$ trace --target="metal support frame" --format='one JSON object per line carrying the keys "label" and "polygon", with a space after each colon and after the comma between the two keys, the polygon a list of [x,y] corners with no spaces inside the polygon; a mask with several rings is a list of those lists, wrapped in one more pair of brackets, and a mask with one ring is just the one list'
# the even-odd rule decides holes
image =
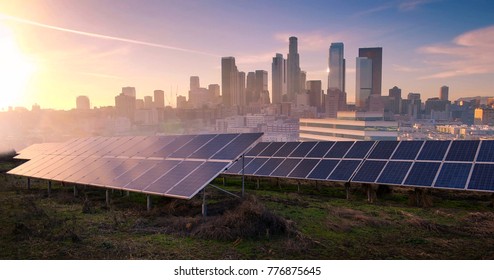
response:
{"label": "metal support frame", "polygon": [[126,197],[129,197],[130,195],[130,191],[126,191]]}
{"label": "metal support frame", "polygon": [[301,184],[300,180],[297,180],[297,184],[298,192],[300,192],[300,188]]}
{"label": "metal support frame", "polygon": [[219,187],[212,184],[209,184],[209,186],[213,187],[223,192],[233,196],[237,198],[241,198],[242,197],[235,194],[225,190]]}
{"label": "metal support frame", "polygon": [[256,182],[256,186],[258,190],[260,187],[260,178],[257,178]]}
{"label": "metal support frame", "polygon": [[76,197],[78,196],[78,190],[76,185],[73,185],[73,196]]}
{"label": "metal support frame", "polygon": [[152,200],[150,195],[146,195],[147,203],[147,211],[150,211],[152,207]]}
{"label": "metal support frame", "polygon": [[51,195],[52,187],[52,181],[48,181],[48,191],[47,189],[48,197],[52,196]]}
{"label": "metal support frame", "polygon": [[350,198],[350,182],[346,182],[345,184],[346,198],[348,201]]}
{"label": "metal support frame", "polygon": [[110,190],[107,189],[106,192],[106,206],[109,207],[110,205]]}
{"label": "metal support frame", "polygon": [[242,192],[241,196],[244,197],[245,191],[245,170],[244,172],[245,164],[245,154],[242,154]]}
{"label": "metal support frame", "polygon": [[206,193],[206,188],[203,189],[203,194],[202,209],[202,213],[203,217],[206,217],[207,215],[207,210]]}
{"label": "metal support frame", "polygon": [[30,190],[31,188],[31,178],[28,177],[27,180],[27,189]]}

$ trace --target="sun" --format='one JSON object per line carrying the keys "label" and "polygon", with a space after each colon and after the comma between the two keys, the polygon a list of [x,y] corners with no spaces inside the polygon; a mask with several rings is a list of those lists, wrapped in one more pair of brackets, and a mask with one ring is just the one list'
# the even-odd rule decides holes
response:
{"label": "sun", "polygon": [[27,83],[35,71],[35,65],[27,56],[23,54],[10,30],[5,27],[0,25],[0,72],[2,92],[0,94],[0,111],[5,109],[9,106],[18,106],[25,100]]}

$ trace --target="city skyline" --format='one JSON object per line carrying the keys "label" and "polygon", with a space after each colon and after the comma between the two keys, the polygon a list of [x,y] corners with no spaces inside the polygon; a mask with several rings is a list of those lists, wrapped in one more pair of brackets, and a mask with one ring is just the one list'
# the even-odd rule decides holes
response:
{"label": "city skyline", "polygon": [[307,72],[307,80],[321,80],[323,91],[327,88],[327,63],[329,46],[334,42],[345,43],[346,75],[346,89],[349,102],[355,102],[355,61],[359,48],[383,47],[382,95],[395,85],[402,89],[405,96],[409,92],[420,92],[424,98],[438,97],[438,87],[449,85],[449,98],[453,100],[462,96],[493,95],[494,56],[490,52],[494,42],[494,21],[491,16],[494,6],[490,1],[383,1],[339,3],[328,1],[314,1],[286,4],[282,1],[258,1],[240,2],[218,1],[76,1],[51,1],[45,0],[23,5],[0,0],[0,12],[0,60],[5,66],[1,74],[7,81],[7,90],[16,94],[2,94],[0,110],[6,110],[8,105],[29,107],[37,102],[43,108],[74,109],[76,96],[88,96],[92,106],[112,105],[121,88],[127,86],[136,87],[138,98],[153,95],[154,90],[165,91],[166,105],[175,105],[175,95],[188,95],[190,76],[199,76],[203,84],[221,84],[221,57],[234,56],[239,69],[250,71],[257,69],[268,70],[271,90],[271,62],[277,52],[287,57],[289,36],[297,36],[300,68]]}

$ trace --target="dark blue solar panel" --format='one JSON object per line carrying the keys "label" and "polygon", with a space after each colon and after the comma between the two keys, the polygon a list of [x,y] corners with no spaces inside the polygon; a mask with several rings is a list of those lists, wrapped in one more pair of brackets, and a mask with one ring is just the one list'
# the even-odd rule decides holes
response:
{"label": "dark blue solar panel", "polygon": [[452,188],[457,188],[461,189],[465,188],[466,183],[471,169],[472,164],[468,163],[444,163],[442,166],[437,179],[434,185],[435,187]]}
{"label": "dark blue solar panel", "polygon": [[424,141],[400,141],[400,143],[393,155],[392,158],[393,159],[410,160],[414,160],[417,156],[419,151],[422,146]]}
{"label": "dark blue solar panel", "polygon": [[401,185],[412,164],[412,162],[401,162],[389,161],[388,163],[381,174],[377,180],[378,183],[389,184]]}
{"label": "dark blue solar panel", "polygon": [[317,143],[318,142],[302,142],[290,155],[290,157],[305,157],[314,147]]}
{"label": "dark blue solar panel", "polygon": [[480,141],[476,140],[460,140],[456,141],[453,141],[446,157],[446,161],[473,161],[476,155],[477,150],[480,143]]}
{"label": "dark blue solar panel", "polygon": [[440,162],[415,162],[411,170],[406,179],[404,184],[414,186],[432,186],[433,181],[435,177],[440,166]]}
{"label": "dark blue solar panel", "polygon": [[288,155],[294,151],[300,144],[302,142],[286,142],[274,155],[274,157],[288,157]]}
{"label": "dark blue solar panel", "polygon": [[171,189],[178,183],[188,176],[192,172],[204,162],[198,161],[183,161],[174,168],[172,169],[163,176],[151,184],[143,190],[148,193],[152,193],[163,194]]}
{"label": "dark blue solar panel", "polygon": [[298,165],[301,160],[302,159],[295,159],[287,158],[289,159],[285,159],[282,164],[280,164],[278,168],[271,174],[271,176],[278,177],[287,177],[290,172]]}
{"label": "dark blue solar panel", "polygon": [[307,177],[307,178],[325,180],[333,170],[339,162],[339,160],[321,160],[317,165],[311,172]]}
{"label": "dark blue solar panel", "polygon": [[270,157],[274,155],[285,143],[286,142],[272,142],[268,147],[259,154],[259,156],[266,156]]}
{"label": "dark blue solar panel", "polygon": [[362,165],[359,170],[356,174],[352,179],[352,181],[357,182],[362,182],[373,183],[377,178],[383,169],[386,163],[385,161],[372,161],[366,160]]}
{"label": "dark blue solar panel", "polygon": [[374,148],[368,157],[370,159],[388,159],[390,158],[399,142],[397,141],[379,141]]}
{"label": "dark blue solar panel", "polygon": [[210,158],[229,143],[236,137],[239,135],[237,134],[219,134],[205,145],[191,155],[190,154],[190,158],[194,158],[205,159]]}
{"label": "dark blue solar panel", "polygon": [[328,178],[328,180],[341,181],[349,181],[351,177],[358,167],[362,161],[363,160],[342,160]]}
{"label": "dark blue solar panel", "polygon": [[365,157],[374,144],[376,142],[372,141],[356,141],[355,143],[348,152],[345,156],[345,158],[356,158],[360,159]]}
{"label": "dark blue solar panel", "polygon": [[311,150],[307,156],[307,157],[316,158],[323,158],[330,149],[334,144],[334,142],[330,141],[328,142],[318,142],[315,147]]}
{"label": "dark blue solar panel", "polygon": [[176,136],[174,140],[170,143],[159,150],[152,155],[154,157],[164,157],[164,158],[168,157],[183,146],[187,144],[190,140],[191,142],[195,136],[191,135],[179,135],[181,136]]}
{"label": "dark blue solar panel", "polygon": [[339,142],[336,142],[332,147],[328,153],[323,157],[325,158],[332,158],[341,159],[347,152],[353,144],[355,142],[351,141],[343,141]]}
{"label": "dark blue solar panel", "polygon": [[494,140],[482,140],[481,143],[480,152],[479,150],[478,156],[476,160],[478,162],[494,162]]}
{"label": "dark blue solar panel", "polygon": [[451,141],[426,141],[417,159],[420,160],[435,160],[439,161],[443,160],[445,154]]}
{"label": "dark blue solar panel", "polygon": [[244,162],[245,163],[242,163],[242,158],[241,158],[237,161],[227,170],[223,173],[232,174],[241,174],[243,164],[244,166],[244,167],[248,165],[253,159],[252,157],[245,157]]}
{"label": "dark blue solar panel", "polygon": [[264,165],[255,172],[255,175],[262,176],[267,176],[271,174],[283,161],[283,159],[281,158],[270,158]]}
{"label": "dark blue solar panel", "polygon": [[214,137],[217,135],[213,135],[209,134],[210,135],[199,135],[197,136],[186,144],[182,143],[183,146],[179,148],[171,153],[170,157],[175,158],[186,158],[208,142]]}
{"label": "dark blue solar panel", "polygon": [[269,159],[267,158],[255,158],[247,165],[246,165],[244,170],[244,174],[252,175]]}
{"label": "dark blue solar panel", "polygon": [[468,184],[468,189],[485,190],[494,191],[494,164],[475,164],[472,175]]}
{"label": "dark blue solar panel", "polygon": [[134,190],[142,190],[164,175],[179,164],[181,162],[177,160],[165,160],[159,161],[156,165],[128,184],[123,187],[130,188]]}
{"label": "dark blue solar panel", "polygon": [[266,148],[270,143],[271,142],[259,142],[259,143],[247,152],[246,151],[246,156],[256,156]]}
{"label": "dark blue solar panel", "polygon": [[319,162],[321,160],[317,159],[303,159],[299,165],[288,175],[288,177],[293,178],[305,178],[314,168]]}
{"label": "dark blue solar panel", "polygon": [[[255,141],[259,139],[262,135],[262,133],[245,133],[241,134],[228,144],[228,142],[224,143],[225,147],[212,157],[214,159],[229,160],[233,160],[240,156],[248,147],[255,143]],[[216,138],[212,140],[212,141],[216,141]]]}

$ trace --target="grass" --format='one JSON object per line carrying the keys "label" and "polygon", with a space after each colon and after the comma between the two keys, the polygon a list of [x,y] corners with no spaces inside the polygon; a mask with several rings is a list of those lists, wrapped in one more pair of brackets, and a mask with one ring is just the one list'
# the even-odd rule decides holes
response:
{"label": "grass", "polygon": [[[368,203],[366,193],[360,186],[352,186],[348,201],[343,185],[324,183],[302,182],[300,186],[294,181],[261,180],[258,189],[256,180],[246,179],[247,198],[243,200],[236,199],[211,188],[207,188],[209,217],[204,218],[201,214],[202,197],[187,201],[153,197],[153,210],[146,212],[146,197],[132,192],[129,197],[113,191],[110,208],[105,205],[105,193],[103,189],[79,187],[79,196],[74,198],[72,189],[54,183],[51,196],[47,197],[47,183],[33,179],[31,190],[26,188],[24,179],[0,173],[0,259],[490,259],[494,258],[494,214],[491,195],[454,191],[434,191],[428,194],[431,205],[424,207],[412,206],[409,202],[412,195],[410,189],[396,188],[390,193],[383,193],[372,203]],[[227,177],[225,189],[239,193],[240,179]],[[220,187],[223,181],[218,179],[214,183]]]}

